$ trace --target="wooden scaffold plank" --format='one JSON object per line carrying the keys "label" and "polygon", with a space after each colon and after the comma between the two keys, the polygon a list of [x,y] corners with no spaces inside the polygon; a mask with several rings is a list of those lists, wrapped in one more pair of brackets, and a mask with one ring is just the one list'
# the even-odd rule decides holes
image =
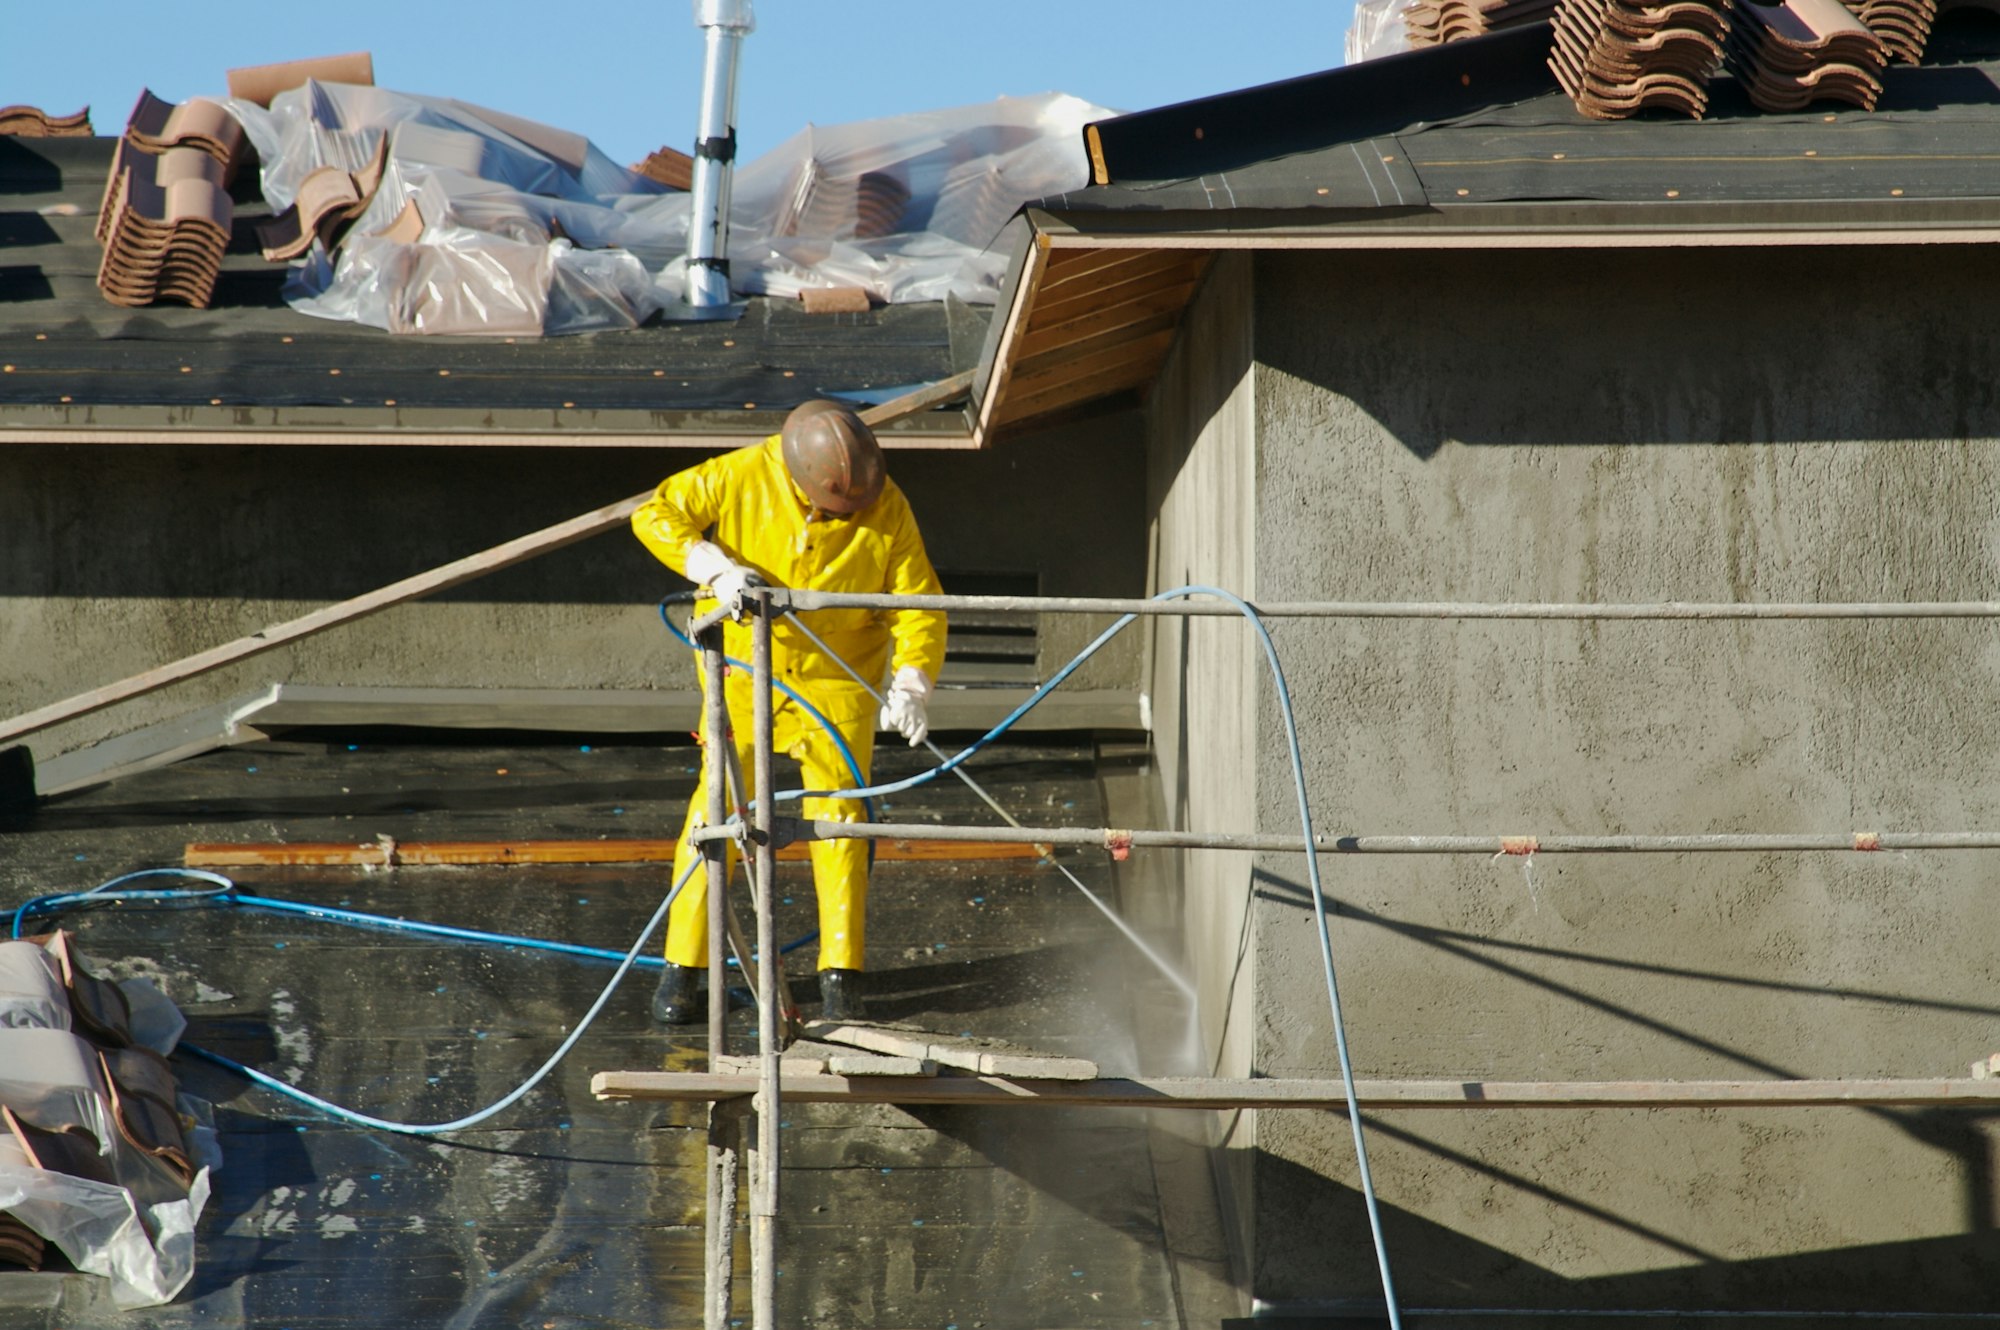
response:
{"label": "wooden scaffold plank", "polygon": [[[1363,1110],[1438,1109],[1899,1107],[2000,1104],[2000,1079],[1937,1079],[1730,1081],[1515,1082],[1430,1080],[1360,1080],[1355,1083],[1356,1098]],[[1195,1078],[1109,1078],[1081,1081],[983,1076],[875,1077],[802,1074],[785,1078],[785,1096],[789,1102],[831,1103],[1137,1107],[1185,1109],[1339,1109],[1345,1106],[1344,1085],[1338,1080]],[[597,1072],[591,1088],[598,1099],[706,1102],[748,1095],[757,1088],[755,1076],[643,1071]]]}

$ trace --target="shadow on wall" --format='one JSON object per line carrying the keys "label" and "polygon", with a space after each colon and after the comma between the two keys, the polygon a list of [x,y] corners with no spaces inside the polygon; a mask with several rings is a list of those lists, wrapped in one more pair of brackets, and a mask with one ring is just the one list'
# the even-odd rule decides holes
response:
{"label": "shadow on wall", "polygon": [[[1422,1126],[1429,1119],[1377,1114],[1365,1116],[1369,1138],[1391,1140],[1471,1179],[1458,1185],[1497,1188],[1687,1261],[1684,1267],[1612,1277],[1570,1279],[1460,1233],[1385,1206],[1392,1262],[1400,1251],[1409,1268],[1405,1297],[1426,1305],[1627,1308],[1829,1309],[1958,1312],[1991,1306],[1979,1272],[2000,1250],[1993,1187],[1995,1164],[1989,1125],[1999,1116],[1987,1109],[1853,1108],[1952,1158],[1932,1176],[1961,1178],[1964,1234],[1744,1260],[1652,1226],[1636,1215],[1585,1199],[1545,1180],[1547,1159],[1525,1159],[1516,1166],[1456,1149]],[[2000,1009],[1901,993],[1790,982],[1509,941],[1400,919],[1339,901],[1335,913],[1431,949],[1443,960],[1480,967],[1501,981],[1530,986],[1562,1001],[1619,1020],[1637,1037],[1665,1039],[1732,1065],[1752,1079],[1800,1079],[1801,1073],[1732,1046],[1725,1038],[1624,1005],[1530,967],[1558,962],[1744,992],[1752,1000],[1804,996],[1835,1001],[1886,1004],[1917,1012],[1993,1019]],[[1258,1264],[1289,1278],[1326,1266],[1298,1246],[1302,1230],[1333,1250],[1369,1251],[1369,1234],[1357,1193],[1292,1161],[1261,1153],[1256,1162],[1260,1214],[1314,1214],[1315,1223],[1264,1226],[1259,1233]],[[1260,872],[1259,901],[1304,913],[1310,906],[1302,885]],[[1337,1274],[1343,1296],[1353,1296],[1360,1274]]]}
{"label": "shadow on wall", "polygon": [[[1383,1205],[1384,1230],[1399,1296],[1406,1311],[1417,1308],[1557,1310],[1588,1309],[1612,1313],[1682,1311],[1699,1317],[1702,1326],[1737,1324],[1727,1312],[1742,1312],[1744,1325],[1769,1325],[1771,1313],[1991,1314],[1991,1294],[1979,1272],[1992,1270],[2000,1254],[2000,1233],[1991,1231],[1749,1259],[1732,1259],[1726,1254],[1687,1252],[1687,1264],[1656,1270],[1575,1280],[1393,1206]],[[1267,1225],[1259,1236],[1259,1262],[1268,1268],[1326,1271],[1329,1303],[1362,1304],[1381,1295],[1366,1218],[1358,1193],[1288,1161],[1261,1154],[1256,1162],[1260,1210],[1288,1216],[1284,1225]],[[1369,1116],[1368,1131],[1424,1144],[1418,1136]],[[1486,1164],[1477,1166],[1503,1181],[1511,1176]],[[1564,1317],[1564,1325],[1588,1326],[1593,1319]],[[1454,1326],[1483,1325],[1455,1315]],[[1683,1324],[1665,1316],[1645,1322]],[[1256,1324],[1288,1324],[1283,1316]]]}
{"label": "shadow on wall", "polygon": [[[1989,369],[2000,359],[2000,328],[1961,293],[2000,281],[2000,255],[1978,245],[1390,254],[1283,253],[1258,256],[1255,281],[1260,418],[1268,426],[1339,435],[1367,428],[1356,411],[1421,458],[1449,443],[1486,446],[1932,440],[2000,437],[2000,392]],[[1870,298],[1857,302],[1835,273],[1867,273]]]}

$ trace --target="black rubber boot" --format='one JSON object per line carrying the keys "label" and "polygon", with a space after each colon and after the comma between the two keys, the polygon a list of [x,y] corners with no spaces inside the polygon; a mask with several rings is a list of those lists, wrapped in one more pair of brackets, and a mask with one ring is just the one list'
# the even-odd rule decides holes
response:
{"label": "black rubber boot", "polygon": [[698,970],[667,962],[652,1000],[652,1013],[655,1021],[670,1026],[685,1026],[698,1024],[706,1020],[706,1010],[695,1002]]}
{"label": "black rubber boot", "polygon": [[817,971],[821,997],[821,1019],[828,1021],[851,1021],[864,1019],[865,1011],[861,972],[853,969],[828,968]]}

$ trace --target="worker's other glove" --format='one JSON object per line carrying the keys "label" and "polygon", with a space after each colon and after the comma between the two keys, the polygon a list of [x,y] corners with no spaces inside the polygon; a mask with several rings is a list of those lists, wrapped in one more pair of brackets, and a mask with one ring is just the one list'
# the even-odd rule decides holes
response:
{"label": "worker's other glove", "polygon": [[922,743],[928,735],[927,703],[934,684],[926,672],[916,666],[904,666],[896,672],[879,715],[879,729],[899,732],[913,748]]}
{"label": "worker's other glove", "polygon": [[694,541],[688,546],[684,564],[686,577],[700,585],[706,585],[716,600],[729,609],[732,618],[742,619],[743,614],[742,592],[747,587],[761,587],[767,584],[760,574],[735,562],[719,547],[709,541]]}

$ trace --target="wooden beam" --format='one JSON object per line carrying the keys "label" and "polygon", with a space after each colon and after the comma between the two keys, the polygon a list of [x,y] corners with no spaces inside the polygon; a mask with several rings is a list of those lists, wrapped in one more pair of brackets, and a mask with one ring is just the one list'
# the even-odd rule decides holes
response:
{"label": "wooden beam", "polygon": [[[0,722],[0,744],[223,667],[332,628],[458,586],[622,525],[653,493],[649,490],[455,561],[171,663]],[[862,420],[876,426],[927,410],[966,394],[974,376],[969,370],[860,412]]]}
{"label": "wooden beam", "polygon": [[[1948,1105],[1989,1106],[2000,1102],[2000,1078],[1765,1081],[1488,1082],[1448,1080],[1365,1080],[1355,1082],[1357,1100],[1364,1110],[1441,1109],[1914,1107]],[[1268,1109],[1341,1109],[1345,1104],[1342,1082],[1335,1080],[1192,1078],[1121,1078],[1075,1081],[951,1075],[925,1079],[804,1075],[786,1077],[784,1091],[787,1102],[833,1103],[1136,1107],[1211,1110]],[[751,1095],[758,1087],[757,1076],[614,1070],[593,1075],[592,1092],[598,1099],[709,1102]]]}
{"label": "wooden beam", "polygon": [[995,315],[1004,319],[994,355],[991,377],[980,397],[973,433],[976,445],[984,448],[989,441],[997,407],[1006,395],[1011,379],[1015,345],[1032,318],[1040,280],[1050,253],[1045,238],[1036,234],[1030,238],[1021,270],[1013,289],[1013,300],[1004,315]]}
{"label": "wooden beam", "polygon": [[1142,296],[1096,310],[1061,323],[1039,326],[1022,339],[1021,356],[1027,359],[1057,347],[1116,330],[1164,315],[1171,315],[1176,321],[1198,287],[1198,282],[1191,281],[1149,292]]}
{"label": "wooden beam", "polygon": [[[908,1027],[875,1023],[814,1021],[805,1027],[805,1036],[818,1043],[849,1046],[875,1053],[910,1059],[977,1074],[1017,1078],[1089,1082],[1099,1076],[1098,1064],[1086,1059],[1050,1054],[1002,1041],[936,1033]],[[829,1065],[828,1071],[840,1075],[839,1067]]]}
{"label": "wooden beam", "polygon": [[1085,355],[1030,376],[1023,374],[1016,386],[1016,392],[1006,405],[1001,419],[1011,419],[1026,406],[1047,409],[1042,403],[1071,401],[1096,393],[1145,381],[1156,375],[1176,334],[1172,329],[1141,340]]}
{"label": "wooden beam", "polygon": [[[368,844],[337,842],[251,843],[188,843],[182,860],[186,867],[333,866],[671,863],[677,843],[671,839],[627,839],[617,840],[455,841],[393,841]],[[882,840],[875,843],[877,862],[973,862],[1003,860],[1037,860],[1043,856],[1037,846],[1022,843]],[[780,862],[807,861],[810,845],[801,841],[778,850]]]}
{"label": "wooden beam", "polygon": [[1050,377],[1081,363],[1106,364],[1125,357],[1115,354],[1142,346],[1157,346],[1162,357],[1179,322],[1178,311],[1172,311],[1121,328],[1054,347],[1017,363],[1016,389],[1032,392],[1036,386],[1044,386]]}
{"label": "wooden beam", "polygon": [[1137,388],[1151,382],[1157,375],[1162,357],[1150,360],[1135,360],[1115,369],[1102,371],[1094,378],[1014,395],[1005,405],[1005,409],[996,424],[1013,425],[1021,421],[1067,408],[1099,396],[1126,389]]}
{"label": "wooden beam", "polygon": [[1027,332],[1036,332],[1090,314],[1133,300],[1142,300],[1157,290],[1199,281],[1208,266],[1203,257],[1196,260],[1105,286],[1087,286],[1071,289],[1073,293],[1036,305],[1036,315]]}
{"label": "wooden beam", "polygon": [[[1053,250],[1042,288],[1045,293],[1052,293],[1086,278],[1094,278],[1100,283],[1129,278],[1167,267],[1188,256],[1185,250],[1146,251],[1142,249],[1070,250]],[[1118,277],[1105,276],[1107,270],[1117,270]],[[1063,290],[1065,297],[1075,292]]]}

